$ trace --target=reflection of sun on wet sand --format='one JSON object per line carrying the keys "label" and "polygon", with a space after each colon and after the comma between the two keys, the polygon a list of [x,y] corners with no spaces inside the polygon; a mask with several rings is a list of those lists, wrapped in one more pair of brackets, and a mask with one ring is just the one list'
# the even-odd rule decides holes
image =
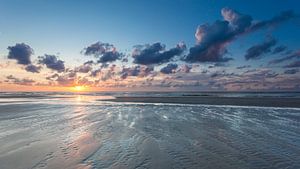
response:
{"label": "reflection of sun on wet sand", "polygon": [[[18,102],[0,103],[0,169],[7,169],[41,168],[50,169],[58,169],[122,168],[151,168],[155,169],[182,168],[222,168],[226,169],[237,168],[299,168],[299,144],[298,140],[299,132],[299,108],[274,108],[222,106],[163,104],[153,104],[117,103],[97,100],[108,100],[107,96],[100,97],[92,95],[62,94],[58,96],[50,97],[45,95],[45,99],[26,96],[22,98],[18,95]],[[186,97],[123,97],[121,101],[183,103],[198,103],[200,99],[216,103],[231,103],[242,102],[253,103],[255,99],[228,98],[198,97],[184,96]],[[276,103],[283,100],[265,99],[269,102]],[[288,103],[291,99],[286,99]]]}
{"label": "reflection of sun on wet sand", "polygon": [[133,97],[129,96],[131,97],[117,97],[114,99],[108,100],[106,101],[123,102],[129,102],[152,103],[166,103],[189,104],[194,104],[217,105],[226,105],[247,106],[251,106],[274,107],[300,107],[300,98],[296,98],[264,97],[225,97],[203,96],[194,96],[164,97]]}

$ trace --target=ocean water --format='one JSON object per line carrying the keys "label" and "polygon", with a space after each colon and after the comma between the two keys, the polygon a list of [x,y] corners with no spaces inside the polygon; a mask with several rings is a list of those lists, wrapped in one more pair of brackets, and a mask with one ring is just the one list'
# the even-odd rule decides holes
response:
{"label": "ocean water", "polygon": [[134,169],[151,168],[155,169],[182,168],[207,168],[230,169],[234,168],[243,169],[263,168],[278,169],[286,168],[293,169],[300,169],[300,109],[294,108],[273,108],[226,106],[194,105],[170,104],[117,103],[101,100],[113,97],[109,93],[102,95],[98,94],[38,93],[2,93],[0,99],[0,169],[71,168],[107,168]]}

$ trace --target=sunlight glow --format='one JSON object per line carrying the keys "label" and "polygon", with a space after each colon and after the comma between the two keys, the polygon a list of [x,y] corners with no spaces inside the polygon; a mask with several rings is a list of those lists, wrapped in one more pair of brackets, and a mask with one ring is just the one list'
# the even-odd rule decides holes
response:
{"label": "sunlight glow", "polygon": [[85,91],[86,89],[86,87],[84,86],[75,86],[74,85],[73,90],[78,91]]}

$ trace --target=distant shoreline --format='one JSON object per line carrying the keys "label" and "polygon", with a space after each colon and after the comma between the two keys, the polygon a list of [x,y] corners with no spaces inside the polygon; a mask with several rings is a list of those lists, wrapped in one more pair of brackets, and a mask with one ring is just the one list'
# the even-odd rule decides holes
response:
{"label": "distant shoreline", "polygon": [[223,97],[201,96],[184,96],[156,97],[138,97],[132,96],[134,97],[121,96],[123,97],[117,97],[114,99],[106,100],[104,101],[120,102],[124,102],[147,103],[165,103],[188,104],[194,104],[217,105],[222,105],[245,106],[250,106],[271,107],[281,107],[300,108],[300,98],[285,98],[275,97],[277,98],[269,97]]}

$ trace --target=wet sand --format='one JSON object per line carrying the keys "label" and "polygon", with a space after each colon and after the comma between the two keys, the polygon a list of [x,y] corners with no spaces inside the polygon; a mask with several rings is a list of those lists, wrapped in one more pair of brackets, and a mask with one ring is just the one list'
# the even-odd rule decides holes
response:
{"label": "wet sand", "polygon": [[165,103],[188,104],[193,104],[216,105],[225,105],[244,106],[248,106],[271,107],[289,107],[300,108],[300,98],[287,98],[281,97],[283,98],[277,97],[279,98],[267,97],[221,97],[201,96],[183,96],[179,97],[115,97],[117,98],[110,100],[106,100],[108,101],[119,102],[125,102],[148,103]]}
{"label": "wet sand", "polygon": [[28,98],[12,100],[1,99],[6,102],[0,103],[0,169],[74,169],[101,168],[114,169],[118,168],[127,169],[141,169],[145,168],[154,169],[178,169],[187,168],[192,169],[207,168],[230,169],[234,168],[243,169],[265,169],[300,168],[300,108],[249,107],[196,105],[184,104],[160,104],[126,103],[99,101],[100,97],[78,95],[70,98],[50,98],[46,99],[34,98]]}

